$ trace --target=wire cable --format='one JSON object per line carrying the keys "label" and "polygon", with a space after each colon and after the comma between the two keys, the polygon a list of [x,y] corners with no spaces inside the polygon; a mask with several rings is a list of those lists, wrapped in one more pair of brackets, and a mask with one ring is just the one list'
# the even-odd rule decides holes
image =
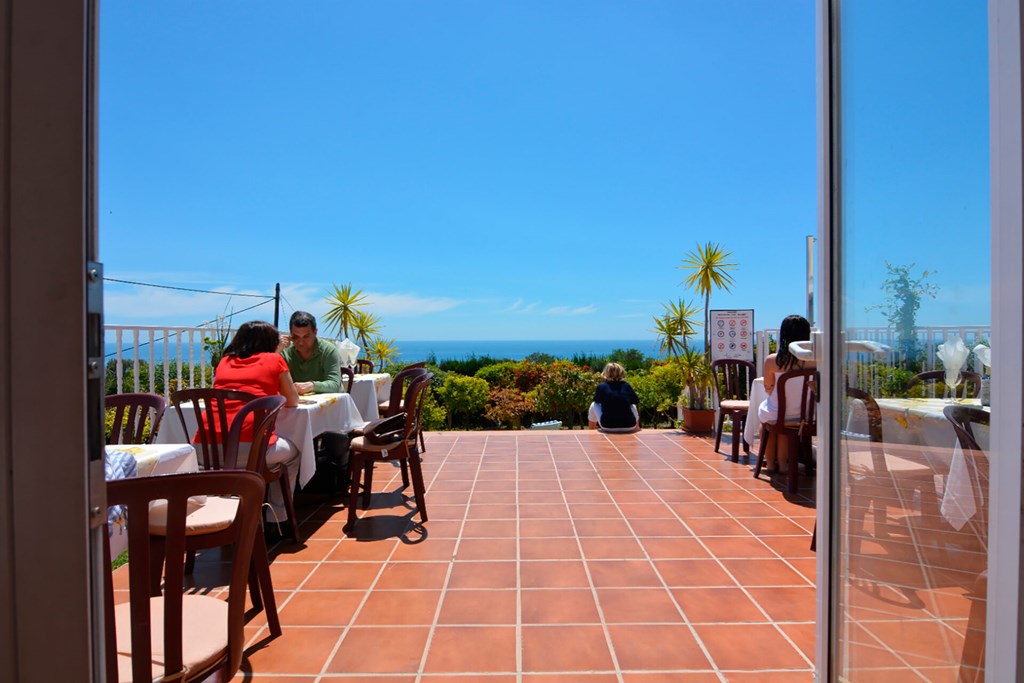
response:
{"label": "wire cable", "polygon": [[235,296],[257,298],[263,298],[267,295],[205,290],[141,282],[104,277],[103,281],[115,282],[119,283],[181,291],[231,296]]}

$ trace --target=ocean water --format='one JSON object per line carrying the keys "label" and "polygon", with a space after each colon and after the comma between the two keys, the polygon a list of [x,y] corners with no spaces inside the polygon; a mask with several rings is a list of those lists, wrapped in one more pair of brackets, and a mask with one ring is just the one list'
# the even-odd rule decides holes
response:
{"label": "ocean water", "polygon": [[[499,359],[520,360],[533,353],[543,353],[559,358],[571,358],[575,355],[606,355],[616,349],[636,349],[648,356],[660,357],[655,340],[641,340],[412,340],[395,342],[401,362],[416,362],[426,360],[432,356],[438,361],[464,359],[487,356]],[[164,354],[164,344],[158,341],[151,350],[154,361],[162,361]],[[135,356],[130,340],[125,340],[121,356],[127,360]],[[149,346],[141,345],[138,351],[140,359],[149,361],[151,352]],[[106,343],[107,361],[116,357],[116,347],[114,343]],[[177,345],[169,342],[166,355],[175,360],[178,354]],[[190,349],[184,344],[181,350],[182,361],[188,363]],[[202,348],[197,344],[190,350],[197,362]]]}

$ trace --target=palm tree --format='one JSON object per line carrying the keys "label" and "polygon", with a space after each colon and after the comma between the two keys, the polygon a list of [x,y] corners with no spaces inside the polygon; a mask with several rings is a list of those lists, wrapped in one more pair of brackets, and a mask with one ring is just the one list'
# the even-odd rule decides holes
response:
{"label": "palm tree", "polygon": [[680,341],[678,328],[667,314],[666,315],[661,317],[654,316],[655,327],[652,331],[656,333],[659,346],[659,351],[674,357],[678,357],[679,351],[685,348],[682,342]]}
{"label": "palm tree", "polygon": [[681,345],[684,350],[688,348],[688,340],[695,335],[695,327],[701,325],[693,319],[699,315],[699,308],[690,303],[684,303],[680,298],[676,301],[663,304],[666,312],[663,317],[672,324],[681,339]]}
{"label": "palm tree", "polygon": [[398,349],[395,345],[395,339],[386,340],[380,337],[377,337],[372,340],[367,348],[367,355],[377,361],[377,367],[381,372],[385,366],[393,362],[398,357]]}
{"label": "palm tree", "polygon": [[704,245],[698,243],[695,251],[688,253],[679,269],[691,271],[682,284],[691,287],[704,297],[704,355],[710,355],[710,296],[713,288],[721,288],[728,292],[735,279],[726,271],[734,270],[738,264],[726,262],[733,253],[727,252],[719,245],[709,242]]}
{"label": "palm tree", "polygon": [[380,334],[381,324],[381,319],[377,316],[371,313],[359,310],[355,310],[351,324],[353,331],[357,335],[357,340],[362,347],[366,348],[370,337]]}
{"label": "palm tree", "polygon": [[352,284],[346,284],[340,287],[335,284],[325,299],[330,308],[323,318],[328,327],[334,327],[345,337],[349,337],[349,332],[359,308],[366,305],[365,297],[361,290],[353,290]]}

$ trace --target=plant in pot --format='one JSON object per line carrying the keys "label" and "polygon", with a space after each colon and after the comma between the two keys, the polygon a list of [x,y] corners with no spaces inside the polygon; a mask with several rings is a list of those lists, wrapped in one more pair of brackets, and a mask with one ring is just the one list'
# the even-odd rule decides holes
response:
{"label": "plant in pot", "polygon": [[715,414],[710,395],[713,377],[710,365],[704,353],[693,349],[685,349],[678,357],[678,361],[685,385],[682,413],[684,430],[693,433],[708,433],[713,430]]}

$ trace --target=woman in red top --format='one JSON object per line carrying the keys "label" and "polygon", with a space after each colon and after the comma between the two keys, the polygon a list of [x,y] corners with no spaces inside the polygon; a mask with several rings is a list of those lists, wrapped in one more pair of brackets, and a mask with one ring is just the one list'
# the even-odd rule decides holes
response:
{"label": "woman in red top", "polygon": [[[279,333],[271,324],[261,321],[251,321],[241,325],[226,348],[214,374],[214,388],[248,392],[258,397],[281,394],[286,398],[286,406],[293,407],[298,405],[299,398],[285,361],[277,352]],[[290,484],[293,491],[298,477],[298,451],[296,446],[283,437],[273,434],[267,453],[266,462],[271,467],[283,462],[288,464]],[[245,462],[251,445],[254,428],[251,419],[243,426],[239,448],[239,462]],[[277,521],[287,518],[283,497],[279,486],[270,487],[270,502]],[[243,404],[239,403],[227,409],[229,423],[241,409]]]}

